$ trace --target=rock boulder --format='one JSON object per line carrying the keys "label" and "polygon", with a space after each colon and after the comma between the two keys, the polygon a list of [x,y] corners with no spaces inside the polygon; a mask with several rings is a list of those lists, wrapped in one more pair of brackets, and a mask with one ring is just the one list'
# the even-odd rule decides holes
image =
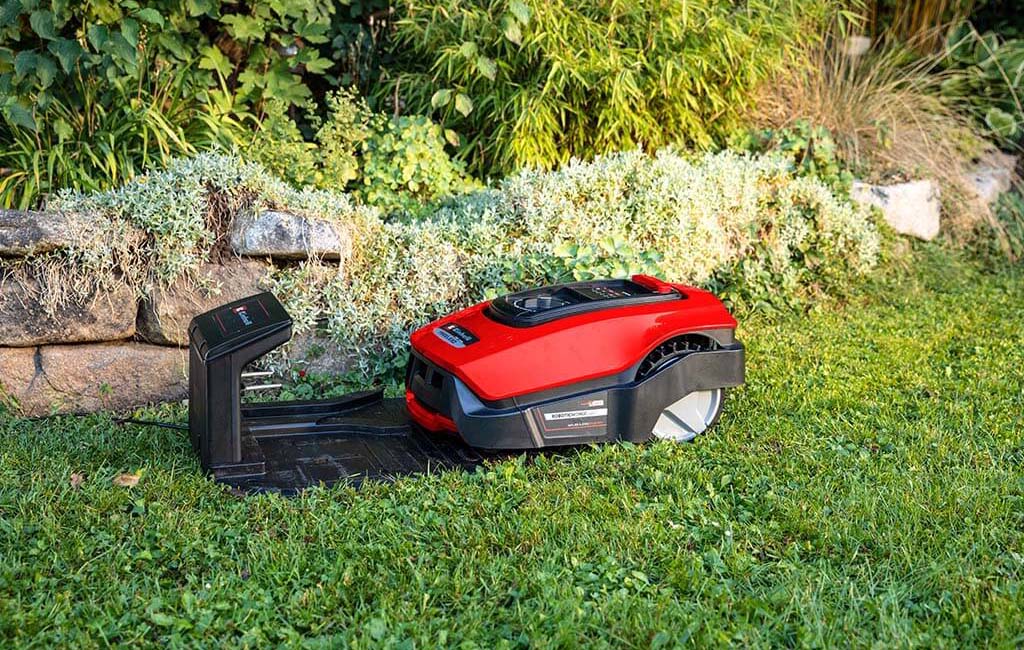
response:
{"label": "rock boulder", "polygon": [[168,287],[156,289],[140,308],[137,328],[140,336],[148,342],[164,345],[188,346],[187,328],[190,320],[197,315],[220,305],[260,292],[259,282],[268,274],[269,266],[256,260],[237,260],[224,264],[206,264],[199,270],[195,281],[180,279]]}
{"label": "rock boulder", "polygon": [[48,252],[66,245],[82,217],[59,212],[43,212],[0,209],[0,256],[22,256]]}
{"label": "rock boulder", "polygon": [[281,259],[301,259],[316,257],[327,260],[347,259],[351,250],[351,237],[344,228],[336,224],[278,211],[265,211],[250,215],[239,215],[233,222],[230,233],[230,245],[237,254],[252,257],[271,257]]}
{"label": "rock boulder", "polygon": [[8,403],[14,402],[23,416],[40,416],[58,413],[80,413],[101,410],[122,410],[153,402],[181,399],[187,395],[187,352],[179,349],[131,342],[118,343],[44,346],[37,348],[0,348],[0,372],[4,372],[2,384]]}
{"label": "rock boulder", "polygon": [[876,185],[855,181],[851,189],[851,198],[854,202],[879,208],[888,224],[899,233],[916,237],[925,240],[931,240],[939,234],[941,206],[939,185],[930,179],[889,185]]}
{"label": "rock boulder", "polygon": [[988,204],[994,203],[1002,194],[1010,189],[1016,178],[1015,171],[1017,160],[1016,156],[997,151],[985,154],[968,176],[967,181],[977,194],[978,198]]}
{"label": "rock boulder", "polygon": [[55,314],[48,314],[42,303],[41,288],[36,280],[12,275],[0,281],[0,346],[32,346],[49,343],[67,343],[105,341],[129,338],[134,335],[137,310],[136,297],[131,289],[123,285],[110,292],[99,292],[82,304],[68,304],[59,308]]}

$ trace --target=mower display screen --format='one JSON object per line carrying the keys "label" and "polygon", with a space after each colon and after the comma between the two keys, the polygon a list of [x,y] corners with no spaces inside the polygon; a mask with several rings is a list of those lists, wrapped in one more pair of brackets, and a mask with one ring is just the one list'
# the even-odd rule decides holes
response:
{"label": "mower display screen", "polygon": [[660,293],[629,280],[600,280],[550,286],[500,297],[491,302],[485,313],[499,322],[518,327],[535,325],[562,317],[596,310],[650,302],[679,299],[684,296],[676,291]]}

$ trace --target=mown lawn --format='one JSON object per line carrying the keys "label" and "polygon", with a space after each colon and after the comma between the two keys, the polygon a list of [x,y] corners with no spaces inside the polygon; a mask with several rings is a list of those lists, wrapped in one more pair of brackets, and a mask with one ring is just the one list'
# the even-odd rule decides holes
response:
{"label": "mown lawn", "polygon": [[[1024,277],[1017,271],[983,274],[926,249],[916,260],[925,269],[893,275],[860,299],[800,316],[749,319],[740,329],[748,348],[748,385],[733,393],[718,428],[692,445],[607,446],[565,456],[503,462],[473,474],[449,473],[361,489],[310,490],[298,498],[238,498],[202,477],[182,432],[117,427],[106,417],[0,421],[0,645],[91,647],[117,643],[262,647],[280,642],[318,647],[351,646],[568,647],[709,645],[774,646],[1021,646],[1024,638]],[[111,480],[123,471],[142,473],[136,487],[116,487]],[[180,408],[147,415],[182,417]],[[86,476],[78,488],[71,484],[72,473]]]}

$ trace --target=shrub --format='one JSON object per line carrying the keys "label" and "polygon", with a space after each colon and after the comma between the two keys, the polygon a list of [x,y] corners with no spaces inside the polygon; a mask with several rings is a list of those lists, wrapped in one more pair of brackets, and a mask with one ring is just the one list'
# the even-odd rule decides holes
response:
{"label": "shrub", "polygon": [[835,140],[831,132],[823,126],[811,124],[808,120],[801,119],[789,126],[740,132],[732,141],[733,148],[758,153],[775,152],[790,161],[792,169],[799,175],[816,177],[842,196],[848,195],[853,179],[853,175],[840,158]]}
{"label": "shrub", "polygon": [[[126,182],[151,167],[159,167],[176,157],[190,155],[207,148],[228,147],[240,139],[244,129],[232,107],[224,109],[222,104],[198,104],[190,99],[187,75],[164,72],[148,76],[136,86],[126,87],[120,80],[101,87],[77,74],[67,81],[73,86],[68,97],[51,99],[37,115],[36,128],[29,128],[0,115],[0,207],[27,209],[45,202],[46,197],[60,189],[95,191]],[[18,101],[10,96],[3,100],[9,103]],[[230,101],[230,97],[222,96],[221,101]]]}
{"label": "shrub", "polygon": [[674,142],[707,147],[732,130],[742,109],[750,104],[753,87],[778,68],[788,47],[819,32],[815,27],[829,4],[823,0],[797,3],[780,0],[755,0],[741,5],[718,0],[644,2],[504,0],[406,0],[399,5],[392,53],[396,60],[389,78],[377,88],[381,104],[396,102],[408,112],[427,114],[436,110],[442,124],[463,134],[462,155],[478,175],[509,172],[522,166],[554,167],[574,157],[584,157],[641,146],[653,150]]}
{"label": "shrub", "polygon": [[152,165],[166,164],[172,157],[193,154],[212,144],[239,145],[246,139],[236,123],[249,120],[268,99],[295,106],[308,100],[317,86],[321,92],[353,65],[354,78],[366,84],[366,59],[349,60],[354,48],[364,50],[360,11],[378,10],[380,2],[360,3],[335,16],[337,3],[332,0],[95,0],[80,3],[52,0],[6,0],[0,6],[0,205],[26,207],[40,203],[48,193],[65,186],[88,191],[116,186]]}
{"label": "shrub", "polygon": [[311,263],[279,273],[277,280],[291,307],[303,312],[305,322],[327,313],[332,335],[362,361],[368,374],[380,374],[401,365],[408,331],[421,323],[488,296],[533,285],[598,276],[653,272],[670,279],[714,288],[740,308],[799,306],[814,295],[843,293],[852,278],[872,269],[879,254],[879,233],[869,213],[836,198],[825,185],[815,179],[795,177],[784,160],[775,156],[750,157],[726,152],[689,159],[665,150],[652,158],[636,151],[601,157],[590,163],[574,162],[556,172],[525,171],[503,181],[497,188],[477,191],[448,201],[439,210],[419,221],[386,223],[366,229],[357,244],[359,257],[349,263],[342,278]]}
{"label": "shrub", "polygon": [[988,135],[1005,147],[1014,148],[1024,136],[1024,46],[1024,40],[1002,40],[995,33],[980,34],[968,23],[963,23],[948,34],[944,63],[951,71],[941,86],[942,94],[967,106],[979,127]]}
{"label": "shrub", "polygon": [[423,116],[390,117],[370,110],[365,101],[350,90],[329,94],[327,98],[328,114],[323,122],[312,111],[308,120],[316,129],[313,143],[306,142],[297,126],[284,112],[284,104],[270,104],[268,115],[246,153],[247,157],[260,163],[298,187],[309,185],[337,191],[350,191],[368,203],[389,212],[402,210],[412,212],[420,211],[423,204],[472,188],[475,183],[464,174],[464,166],[446,153],[445,135],[441,128]]}
{"label": "shrub", "polygon": [[342,267],[314,261],[278,269],[267,281],[286,303],[300,332],[323,320],[338,345],[359,359],[366,374],[387,374],[402,364],[410,328],[494,294],[550,282],[643,272],[713,288],[740,308],[793,307],[821,294],[841,294],[853,278],[873,268],[879,253],[879,233],[868,212],[837,199],[824,184],[812,177],[796,177],[782,157],[717,153],[690,159],[665,150],[652,157],[636,151],[571,164],[555,172],[524,171],[493,187],[455,197],[421,219],[383,220],[377,210],[353,204],[346,195],[322,190],[295,190],[270,176],[260,165],[209,154],[175,162],[165,171],[139,178],[117,190],[91,195],[64,193],[57,207],[95,215],[71,249],[34,258],[35,268],[54,269],[49,295],[80,299],[99,284],[128,283],[144,295],[153,286],[186,275],[206,259],[236,212],[270,207],[342,223],[352,230],[354,254]]}
{"label": "shrub", "polygon": [[197,94],[217,85],[217,75],[230,81],[231,91],[245,102],[273,97],[295,104],[311,95],[301,74],[322,75],[332,64],[312,45],[328,42],[335,4],[329,0],[201,0],[186,2],[175,0],[96,0],[81,3],[16,0],[3,3],[0,13],[0,84],[15,101],[4,104],[3,113],[13,122],[33,129],[33,108],[45,109],[51,99],[61,98],[66,83],[78,75],[94,83],[132,85],[151,69],[188,69]]}

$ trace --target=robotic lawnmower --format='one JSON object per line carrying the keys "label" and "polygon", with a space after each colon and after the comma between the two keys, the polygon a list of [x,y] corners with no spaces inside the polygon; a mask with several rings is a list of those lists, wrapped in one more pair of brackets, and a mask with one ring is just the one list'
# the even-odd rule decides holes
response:
{"label": "robotic lawnmower", "polygon": [[379,389],[328,400],[242,403],[243,379],[264,373],[244,373],[246,366],[290,339],[293,321],[270,292],[242,299],[197,316],[190,324],[190,381],[189,428],[204,469],[220,480],[246,489],[293,491],[312,484],[390,477],[434,469],[473,467],[492,454],[622,440],[639,442],[654,438],[687,442],[714,424],[722,410],[725,389],[744,382],[744,348],[734,337],[736,321],[716,297],[705,291],[637,274],[630,279],[600,280],[549,286],[499,297],[447,316],[412,333],[404,398],[385,399]]}

